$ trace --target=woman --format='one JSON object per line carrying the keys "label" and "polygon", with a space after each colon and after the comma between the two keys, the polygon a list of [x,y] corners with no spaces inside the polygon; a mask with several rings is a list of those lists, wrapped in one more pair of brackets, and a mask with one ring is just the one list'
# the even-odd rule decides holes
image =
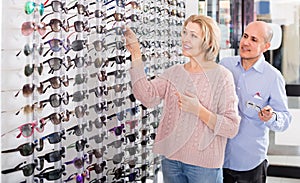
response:
{"label": "woman", "polygon": [[139,100],[147,107],[153,107],[164,101],[163,112],[159,125],[153,149],[153,152],[163,155],[162,168],[164,183],[194,183],[198,182],[205,183],[221,183],[223,178],[222,175],[222,168],[226,143],[228,138],[232,138],[237,134],[239,125],[240,118],[238,115],[237,105],[238,101],[236,96],[234,83],[232,75],[229,71],[215,62],[220,46],[220,30],[214,20],[209,17],[201,15],[192,15],[185,21],[181,35],[182,47],[183,56],[190,58],[188,63],[175,65],[167,69],[164,73],[152,80],[148,81],[144,72],[144,67],[139,43],[135,34],[130,28],[126,28],[125,34],[126,42],[126,47],[131,54],[132,58],[132,65],[130,72],[134,95]]}

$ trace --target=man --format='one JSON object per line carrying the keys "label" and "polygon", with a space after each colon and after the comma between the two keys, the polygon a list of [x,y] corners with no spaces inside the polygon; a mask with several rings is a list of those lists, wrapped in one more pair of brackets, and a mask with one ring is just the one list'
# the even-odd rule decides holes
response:
{"label": "man", "polygon": [[269,49],[273,34],[272,29],[266,22],[259,21],[249,23],[244,32],[240,41],[239,56],[225,58],[221,60],[220,64],[226,67],[233,73],[236,87],[236,91],[239,98],[239,113],[241,117],[241,121],[238,134],[233,139],[229,139],[226,149],[223,169],[224,177],[224,183],[265,183],[267,174],[267,153],[269,141],[269,130],[279,132],[287,129],[291,121],[291,116],[288,111],[287,98],[285,88],[285,82],[280,72],[267,62],[262,54]]}

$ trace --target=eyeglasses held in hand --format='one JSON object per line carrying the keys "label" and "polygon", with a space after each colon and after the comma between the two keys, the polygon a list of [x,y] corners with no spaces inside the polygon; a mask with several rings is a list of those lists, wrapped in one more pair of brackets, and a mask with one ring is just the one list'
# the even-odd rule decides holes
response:
{"label": "eyeglasses held in hand", "polygon": [[20,134],[17,135],[16,138],[20,138],[21,136],[22,134],[22,136],[27,138],[33,135],[34,131],[35,128],[39,133],[40,131],[40,133],[44,131],[44,126],[45,124],[43,119],[42,118],[39,122],[39,123],[36,121],[27,123],[20,126],[1,135],[1,137],[2,137],[7,134],[19,129],[20,133]]}
{"label": "eyeglasses held in hand", "polygon": [[[262,117],[263,115],[262,108],[256,104],[250,101],[247,101],[246,103],[246,107],[249,108],[255,109],[258,113],[259,111]],[[277,122],[277,113],[276,112],[272,112],[274,115],[275,113],[275,119]]]}

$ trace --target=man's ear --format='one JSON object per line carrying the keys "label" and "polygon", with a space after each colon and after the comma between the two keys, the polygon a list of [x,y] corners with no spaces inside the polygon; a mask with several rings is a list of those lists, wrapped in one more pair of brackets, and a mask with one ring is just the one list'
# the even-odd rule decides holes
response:
{"label": "man's ear", "polygon": [[263,52],[264,52],[268,51],[269,47],[270,49],[271,43],[269,42],[267,43],[266,43],[264,47],[265,47]]}

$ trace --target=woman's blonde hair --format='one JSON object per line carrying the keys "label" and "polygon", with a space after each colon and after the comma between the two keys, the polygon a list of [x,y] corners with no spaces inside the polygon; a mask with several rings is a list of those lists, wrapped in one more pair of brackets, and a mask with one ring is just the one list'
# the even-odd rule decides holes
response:
{"label": "woman's blonde hair", "polygon": [[218,55],[220,47],[221,34],[220,29],[216,21],[215,21],[210,17],[202,15],[191,15],[184,23],[184,27],[186,27],[189,22],[196,23],[200,26],[201,31],[203,35],[202,46],[203,51],[205,52],[204,55],[206,60],[211,61],[215,61],[215,60]]}

